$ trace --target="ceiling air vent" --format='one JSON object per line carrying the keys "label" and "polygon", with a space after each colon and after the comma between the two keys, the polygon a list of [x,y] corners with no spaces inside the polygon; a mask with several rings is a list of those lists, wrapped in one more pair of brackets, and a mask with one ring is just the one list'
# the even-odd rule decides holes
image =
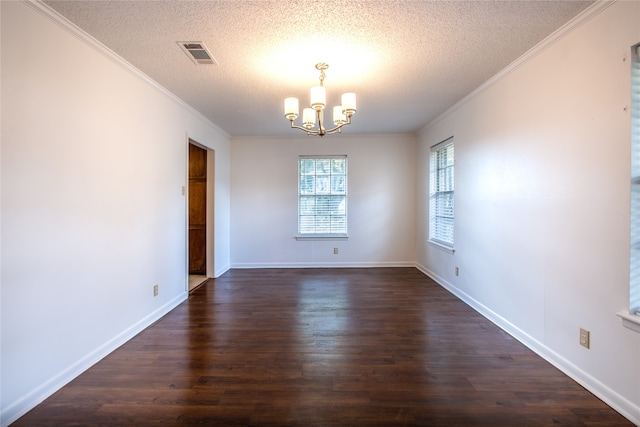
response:
{"label": "ceiling air vent", "polygon": [[198,41],[192,41],[190,42],[178,42],[179,45],[188,56],[196,65],[209,64],[217,64],[203,43]]}

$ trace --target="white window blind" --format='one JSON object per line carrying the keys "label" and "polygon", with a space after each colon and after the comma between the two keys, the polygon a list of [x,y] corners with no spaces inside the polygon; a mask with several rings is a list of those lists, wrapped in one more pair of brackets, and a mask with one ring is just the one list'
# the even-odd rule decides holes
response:
{"label": "white window blind", "polygon": [[431,148],[430,158],[430,179],[429,210],[429,240],[436,243],[452,248],[454,240],[454,142],[452,137]]}
{"label": "white window blind", "polygon": [[325,236],[330,237],[334,236],[343,237],[347,236],[347,155],[338,156],[299,156],[299,175],[298,188],[299,192],[298,215],[298,236]]}
{"label": "white window blind", "polygon": [[630,273],[630,302],[629,309],[631,313],[640,313],[640,44],[632,49],[631,92],[631,142],[632,146],[631,153],[631,219],[630,230],[631,234]]}

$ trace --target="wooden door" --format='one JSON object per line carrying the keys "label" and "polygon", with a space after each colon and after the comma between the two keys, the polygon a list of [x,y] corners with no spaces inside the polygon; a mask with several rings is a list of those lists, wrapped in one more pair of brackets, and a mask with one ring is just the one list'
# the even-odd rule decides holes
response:
{"label": "wooden door", "polygon": [[192,144],[189,144],[189,235],[189,274],[206,274],[206,210],[207,176],[207,151]]}

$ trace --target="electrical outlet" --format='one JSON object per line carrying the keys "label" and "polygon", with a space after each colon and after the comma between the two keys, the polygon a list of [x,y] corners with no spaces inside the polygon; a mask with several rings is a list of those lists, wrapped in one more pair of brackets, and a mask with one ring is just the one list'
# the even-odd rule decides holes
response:
{"label": "electrical outlet", "polygon": [[587,330],[583,328],[580,328],[580,345],[588,349],[590,348],[590,331]]}
{"label": "electrical outlet", "polygon": [[455,276],[459,276],[459,268],[457,265],[455,268]]}
{"label": "electrical outlet", "polygon": [[153,287],[153,295],[154,297],[158,295],[158,284],[155,284]]}
{"label": "electrical outlet", "polygon": [[334,254],[338,254],[339,252],[338,248],[336,246],[333,250],[333,251]]}

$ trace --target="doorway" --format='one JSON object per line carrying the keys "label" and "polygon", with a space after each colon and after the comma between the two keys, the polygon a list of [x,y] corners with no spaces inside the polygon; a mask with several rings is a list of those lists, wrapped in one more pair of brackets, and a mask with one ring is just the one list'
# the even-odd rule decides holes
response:
{"label": "doorway", "polygon": [[207,181],[207,150],[195,145],[190,139],[189,143],[188,166],[188,271],[189,277],[188,288],[189,292],[199,286],[207,280]]}

